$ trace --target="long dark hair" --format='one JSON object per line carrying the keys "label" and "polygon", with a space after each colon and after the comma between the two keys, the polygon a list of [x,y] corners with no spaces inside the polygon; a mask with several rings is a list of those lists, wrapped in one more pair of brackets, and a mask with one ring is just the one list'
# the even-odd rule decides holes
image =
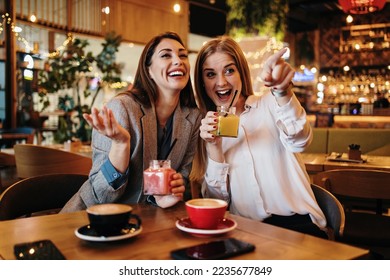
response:
{"label": "long dark hair", "polygon": [[[157,86],[156,84],[150,77],[148,69],[151,64],[151,60],[157,46],[163,39],[170,39],[175,40],[183,46],[185,45],[182,40],[178,34],[174,32],[166,32],[152,38],[145,46],[139,60],[138,67],[135,76],[133,86],[130,92],[140,103],[147,107],[149,107],[156,102],[158,93]],[[192,86],[191,77],[185,87],[182,90],[180,94],[180,101],[181,105],[193,108],[197,107],[195,100],[194,93]]]}

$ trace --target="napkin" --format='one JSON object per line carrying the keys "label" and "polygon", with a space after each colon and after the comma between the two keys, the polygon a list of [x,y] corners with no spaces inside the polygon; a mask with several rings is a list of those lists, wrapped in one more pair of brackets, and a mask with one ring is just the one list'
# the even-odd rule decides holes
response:
{"label": "napkin", "polygon": [[174,195],[171,195],[157,196],[158,195],[154,196],[156,202],[158,206],[162,208],[166,208],[170,207],[174,205],[181,200],[181,198]]}

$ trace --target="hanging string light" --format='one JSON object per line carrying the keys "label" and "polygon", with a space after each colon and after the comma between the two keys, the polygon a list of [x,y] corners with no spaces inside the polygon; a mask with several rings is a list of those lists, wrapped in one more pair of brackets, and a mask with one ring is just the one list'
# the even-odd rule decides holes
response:
{"label": "hanging string light", "polygon": [[67,39],[63,42],[63,44],[54,51],[50,53],[47,54],[48,59],[49,58],[53,58],[59,55],[62,50],[64,50],[69,43],[69,42],[73,41],[73,37],[72,33],[68,33],[67,35]]}
{"label": "hanging string light", "polygon": [[22,36],[21,37],[20,31],[21,31],[20,27],[16,26],[9,14],[10,13],[6,13],[1,15],[0,28],[0,33],[1,35],[4,30],[5,23],[6,24],[11,26],[11,30],[18,41],[24,44],[26,51],[29,52],[34,49],[32,47],[26,39]]}
{"label": "hanging string light", "polygon": [[[1,15],[0,24],[0,36],[4,31],[4,29],[6,24],[11,25],[11,30],[16,38],[17,41],[22,43],[25,47],[26,52],[30,52],[34,49],[33,48],[29,42],[20,34],[20,28],[17,26],[15,24],[12,20],[9,14],[10,13],[6,13]],[[54,57],[60,53],[60,51],[64,49],[69,42],[73,40],[73,37],[71,33],[67,33],[67,39],[65,40],[61,46],[51,53],[43,54],[44,57]]]}

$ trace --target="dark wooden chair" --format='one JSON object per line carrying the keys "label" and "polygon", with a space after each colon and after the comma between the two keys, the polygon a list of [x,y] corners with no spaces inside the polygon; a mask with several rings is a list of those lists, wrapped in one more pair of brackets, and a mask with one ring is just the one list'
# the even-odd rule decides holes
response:
{"label": "dark wooden chair", "polygon": [[44,174],[59,173],[67,173],[84,174],[88,175],[92,165],[92,158],[75,153],[47,147],[37,145],[25,144],[18,144],[14,146],[17,173],[19,178],[26,178]]}
{"label": "dark wooden chair", "polygon": [[[321,186],[325,188],[337,197],[341,202],[350,203],[351,199],[358,199],[357,203],[362,203],[366,200],[379,202],[390,199],[390,172],[374,170],[358,169],[337,169],[328,171],[320,172],[313,177],[313,183]],[[390,217],[382,214],[382,207],[380,202],[379,206],[375,207],[371,210],[362,210],[348,206],[344,207],[345,211],[345,224],[343,234],[335,239],[339,241],[369,249],[373,253],[385,258],[390,258]]]}
{"label": "dark wooden chair", "polygon": [[34,213],[48,214],[51,213],[57,213],[66,203],[79,189],[84,182],[88,179],[88,175],[76,174],[49,174],[40,176],[24,179],[15,183],[5,190],[0,196],[0,220],[8,220],[17,218],[30,216]]}
{"label": "dark wooden chair", "polygon": [[9,185],[9,181],[11,180],[13,181],[17,181],[15,156],[12,154],[5,153],[0,151],[0,193],[6,189]]}
{"label": "dark wooden chair", "polygon": [[30,127],[17,127],[19,128],[4,129],[0,129],[0,147],[11,148],[16,144],[19,143],[33,144],[36,130],[34,128]]}
{"label": "dark wooden chair", "polygon": [[315,184],[310,184],[318,204],[326,217],[327,223],[328,236],[330,240],[335,240],[339,238],[343,235],[345,220],[345,216],[343,207],[339,200],[331,193],[327,190]]}

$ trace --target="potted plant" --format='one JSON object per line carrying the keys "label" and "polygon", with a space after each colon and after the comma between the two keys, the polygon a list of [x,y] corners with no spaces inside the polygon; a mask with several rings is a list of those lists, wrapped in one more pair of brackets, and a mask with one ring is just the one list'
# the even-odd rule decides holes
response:
{"label": "potted plant", "polygon": [[[122,40],[122,36],[117,36],[114,31],[106,35],[105,40],[102,44],[103,48],[100,54],[95,57],[91,52],[86,52],[85,48],[89,45],[89,41],[73,38],[70,34],[64,45],[64,48],[48,58],[45,69],[39,73],[38,92],[44,110],[50,105],[49,94],[58,94],[58,108],[65,113],[59,119],[58,129],[54,136],[54,140],[59,143],[63,143],[69,141],[79,140],[83,142],[89,142],[91,138],[91,129],[83,117],[83,113],[90,113],[92,107],[102,88],[113,83],[120,83],[121,65],[115,63],[115,55]],[[103,75],[99,80],[97,88],[93,90],[89,86],[90,81],[94,78],[92,72],[94,63]]]}
{"label": "potted plant", "polygon": [[350,144],[348,148],[348,158],[351,160],[361,160],[361,156],[360,145],[356,144]]}

